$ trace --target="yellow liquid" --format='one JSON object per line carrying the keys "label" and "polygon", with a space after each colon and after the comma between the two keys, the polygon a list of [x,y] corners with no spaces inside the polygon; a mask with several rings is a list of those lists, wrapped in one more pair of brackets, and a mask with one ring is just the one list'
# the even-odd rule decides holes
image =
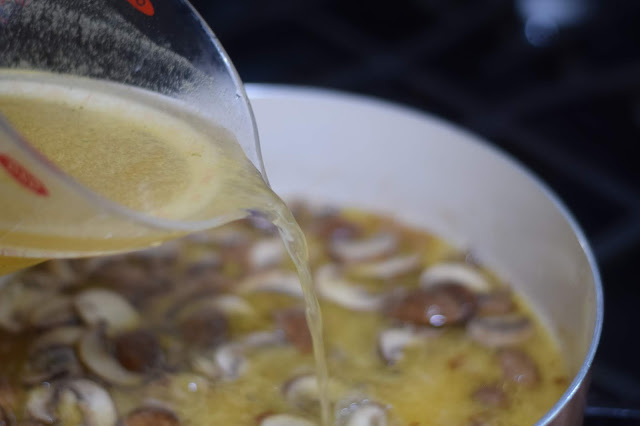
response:
{"label": "yellow liquid", "polygon": [[[325,318],[327,359],[332,375],[329,396],[340,407],[355,393],[357,400],[368,399],[389,408],[387,426],[459,426],[484,425],[499,426],[531,426],[561,397],[571,377],[558,346],[548,331],[524,302],[514,295],[515,311],[532,320],[533,334],[518,347],[538,366],[540,378],[536,386],[526,387],[504,379],[494,349],[482,346],[470,339],[462,326],[445,327],[440,333],[404,349],[404,355],[396,364],[388,365],[376,350],[379,332],[395,325],[385,313],[355,311],[322,297],[320,301]],[[161,368],[159,375],[150,374],[143,385],[131,387],[115,385],[107,388],[122,417],[153,399],[169,405],[184,426],[216,425],[257,426],[257,418],[266,413],[287,413],[308,418],[317,412],[316,404],[294,405],[282,391],[292,378],[308,373],[313,360],[310,354],[289,343],[261,348],[247,355],[247,370],[234,379],[221,380],[208,376],[189,362],[171,361],[172,369]],[[214,271],[235,283],[264,272],[253,268],[237,269],[243,261],[242,253],[225,253],[226,246],[218,236],[238,233],[246,238],[246,248],[264,240],[265,235],[245,221],[204,234],[202,239],[185,239],[178,242],[176,257],[161,263],[165,274],[175,277],[165,286],[131,295],[127,290],[135,290],[113,276],[84,278],[74,289],[75,295],[90,287],[108,288],[111,284],[113,290],[136,302],[136,309],[140,316],[139,329],[148,330],[159,338],[165,353],[189,354],[189,345],[177,324],[181,315],[167,315],[172,306],[187,312],[201,301],[201,292],[192,293],[192,299],[186,298],[184,290],[195,287],[184,275],[203,254],[220,255],[223,261]],[[422,267],[465,256],[434,236],[380,217],[357,211],[347,211],[340,215],[370,236],[384,229],[399,237],[398,255],[417,255],[421,260],[421,268],[392,280],[358,278],[357,283],[373,293],[417,288]],[[273,319],[275,313],[300,307],[299,297],[280,293],[244,291],[240,285],[232,285],[215,294],[240,298],[252,308],[248,312],[228,313],[230,340],[261,331],[274,331],[280,327]],[[0,324],[0,384],[4,376],[16,391],[15,403],[11,408],[16,415],[26,415],[25,403],[32,388],[23,384],[25,365],[34,365],[28,354],[41,333],[28,327],[18,334],[4,332]],[[309,241],[311,268],[316,269],[332,261],[327,242],[330,236],[320,231],[322,219],[301,216],[299,222]],[[498,407],[485,406],[471,397],[477,388],[491,384],[501,386],[509,403]],[[110,270],[117,269],[118,262],[137,264],[151,276],[159,265],[131,255],[115,261]],[[505,287],[504,283],[489,270],[478,269],[493,290]],[[59,425],[76,426],[81,422],[65,416],[60,412]],[[293,266],[283,260],[274,269],[288,274]],[[198,350],[196,356],[212,359],[210,350]],[[19,289],[22,276],[10,283]],[[9,293],[0,291],[0,300]],[[212,281],[210,289],[219,285]],[[63,286],[58,292],[67,293]]]}
{"label": "yellow liquid", "polygon": [[[161,219],[195,222],[218,218],[220,223],[246,216],[251,209],[262,212],[277,226],[298,272],[305,297],[307,319],[312,334],[318,380],[323,396],[327,381],[320,308],[313,290],[307,262],[308,255],[304,236],[287,207],[264,183],[260,175],[229,132],[202,119],[185,105],[161,96],[130,87],[85,79],[55,76],[47,74],[0,71],[0,112],[25,139],[59,168],[79,182],[101,196],[136,212]],[[49,197],[38,197],[21,186],[6,170],[0,169],[0,255],[0,274],[21,268],[47,257],[65,257],[106,253],[151,246],[183,234],[184,230],[163,230],[104,212],[97,201],[69,194],[68,185],[28,162],[29,171],[49,187]],[[329,424],[329,406],[327,397],[321,399],[323,424]],[[0,154],[11,147],[8,142],[0,140]]]}

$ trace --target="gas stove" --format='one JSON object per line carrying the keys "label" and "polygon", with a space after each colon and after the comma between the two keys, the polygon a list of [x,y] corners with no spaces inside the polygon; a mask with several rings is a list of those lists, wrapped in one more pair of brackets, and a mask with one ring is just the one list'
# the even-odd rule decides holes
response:
{"label": "gas stove", "polygon": [[602,272],[605,289],[605,321],[601,344],[594,366],[585,425],[640,425],[640,345],[634,337],[640,296],[637,263],[640,258],[640,170],[633,148],[640,133],[640,2],[593,0],[396,0],[392,2],[363,2],[356,0],[272,0],[268,2],[194,0],[194,5],[213,28],[233,60],[244,81],[310,85],[351,91],[399,102],[438,115],[480,134],[520,160],[551,186],[568,205],[591,240]]}

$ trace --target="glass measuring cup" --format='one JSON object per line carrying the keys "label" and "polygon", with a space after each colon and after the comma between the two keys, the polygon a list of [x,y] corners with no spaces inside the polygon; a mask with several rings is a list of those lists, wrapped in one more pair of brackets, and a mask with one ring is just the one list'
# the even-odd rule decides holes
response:
{"label": "glass measuring cup", "polygon": [[[224,50],[210,30],[191,6],[182,0],[70,0],[3,0],[0,4],[0,70],[36,70],[119,83],[170,97],[197,109],[198,115],[223,127],[233,135],[244,152],[266,181],[252,112],[240,80]],[[145,247],[188,232],[215,226],[246,216],[244,211],[229,211],[222,215],[191,220],[169,220],[135,211],[102,197],[63,172],[34,148],[0,116],[0,275],[46,258],[98,254]]]}

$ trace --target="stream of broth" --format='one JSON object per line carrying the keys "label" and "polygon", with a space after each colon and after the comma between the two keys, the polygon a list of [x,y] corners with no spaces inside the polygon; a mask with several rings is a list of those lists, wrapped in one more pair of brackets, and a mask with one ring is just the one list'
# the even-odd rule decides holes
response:
{"label": "stream of broth", "polygon": [[[283,201],[266,186],[261,176],[229,132],[204,120],[174,100],[137,89],[114,84],[69,77],[62,78],[43,73],[0,71],[0,112],[21,135],[58,167],[95,192],[130,209],[164,219],[196,221],[219,217],[243,217],[254,211],[264,214],[278,229],[297,271],[304,294],[307,320],[312,337],[318,383],[320,391],[322,425],[330,425],[330,406],[327,396],[328,375],[324,350],[322,317],[309,272],[307,244],[303,233]],[[153,245],[178,235],[174,232],[161,239],[157,237],[113,240],[93,239],[74,234],[73,223],[49,221],[29,206],[31,193],[24,192],[5,170],[0,169],[0,197],[4,200],[0,213],[0,249],[23,249],[28,256],[29,249],[39,250],[48,245],[56,246],[51,258],[81,254],[92,255]],[[54,193],[47,205],[47,214],[61,217],[75,207],[57,202]],[[20,268],[25,262],[25,258],[0,257],[0,272]],[[111,223],[107,220],[97,225],[108,236]],[[15,231],[16,222],[23,224],[24,231]]]}

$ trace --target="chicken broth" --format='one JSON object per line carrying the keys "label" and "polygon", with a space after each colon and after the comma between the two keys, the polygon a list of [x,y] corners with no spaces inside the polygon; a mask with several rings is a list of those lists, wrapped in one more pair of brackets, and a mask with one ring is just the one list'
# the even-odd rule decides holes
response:
{"label": "chicken broth", "polygon": [[[55,260],[21,273],[0,289],[0,423],[28,425],[133,425],[206,425],[318,426],[320,413],[311,339],[305,322],[303,297],[295,271],[274,228],[257,218],[199,234],[146,251],[112,257],[69,261]],[[335,425],[531,425],[551,407],[568,385],[567,369],[555,343],[530,310],[507,286],[473,259],[430,234],[408,228],[387,218],[356,211],[340,211],[297,204],[293,210],[308,239],[311,267],[324,316],[324,335],[330,376],[329,389]]]}

